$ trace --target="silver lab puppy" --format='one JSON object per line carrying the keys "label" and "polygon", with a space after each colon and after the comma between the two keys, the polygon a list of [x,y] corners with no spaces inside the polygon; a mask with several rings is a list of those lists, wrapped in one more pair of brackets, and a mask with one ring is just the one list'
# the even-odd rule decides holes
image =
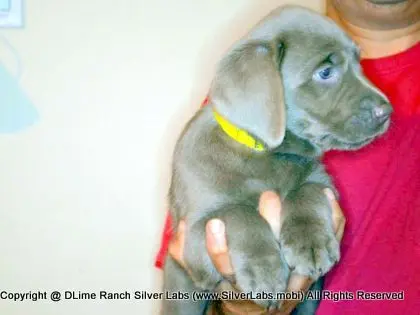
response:
{"label": "silver lab puppy", "polygon": [[[319,159],[323,152],[332,149],[356,150],[387,130],[392,109],[386,97],[363,76],[359,63],[359,49],[340,28],[327,18],[307,9],[293,6],[287,6],[273,11],[232,48],[221,61],[209,93],[209,104],[194,116],[184,130],[176,146],[174,155],[172,180],[169,195],[171,212],[175,228],[182,217],[187,219],[184,259],[189,270],[189,275],[169,256],[165,265],[164,290],[171,292],[180,291],[192,295],[193,291],[214,290],[222,278],[213,265],[205,247],[205,226],[209,219],[220,218],[225,222],[230,255],[235,273],[235,286],[245,292],[275,293],[285,291],[291,268],[300,274],[317,279],[328,271],[340,259],[339,245],[334,235],[330,207],[322,189],[328,187],[335,190]],[[282,197],[283,221],[278,239],[257,210],[260,193],[272,189]],[[163,303],[163,314],[168,315],[184,314],[188,315],[203,314],[206,302],[202,301],[166,299]],[[258,145],[252,148],[235,140],[224,131],[216,113],[232,127],[245,131]],[[280,305],[274,296],[268,300],[255,300],[264,307],[274,308]]]}

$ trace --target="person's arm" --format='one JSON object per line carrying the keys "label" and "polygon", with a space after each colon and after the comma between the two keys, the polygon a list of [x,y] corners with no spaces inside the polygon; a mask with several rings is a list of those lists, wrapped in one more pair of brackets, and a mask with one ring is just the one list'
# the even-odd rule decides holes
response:
{"label": "person's arm", "polygon": [[[218,219],[213,219],[208,222],[206,228],[206,241],[207,249],[217,270],[226,279],[230,282],[234,281],[234,272],[230,258],[228,245],[226,241],[224,222]],[[281,204],[279,196],[273,192],[268,191],[261,195],[259,209],[260,213],[268,222],[277,238],[280,230],[281,220]],[[223,301],[221,307],[225,314],[251,314],[261,314],[262,308],[251,301]],[[169,245],[169,254],[187,269],[183,261],[183,252],[185,236],[185,222],[181,221],[178,227],[177,232],[174,236]],[[333,213],[333,223],[337,239],[341,241],[343,235],[345,224],[345,219],[340,207],[334,197],[334,194],[327,190],[326,194],[330,201]],[[310,278],[296,274],[292,274],[289,280],[288,291],[306,291],[313,282]],[[299,302],[297,301],[288,300],[283,302],[281,308],[277,314],[290,314]],[[221,284],[229,286],[231,284]]]}

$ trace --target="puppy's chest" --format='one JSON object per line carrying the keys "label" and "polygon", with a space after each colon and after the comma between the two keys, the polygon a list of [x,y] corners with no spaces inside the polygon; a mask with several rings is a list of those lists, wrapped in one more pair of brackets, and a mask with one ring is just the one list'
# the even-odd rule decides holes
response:
{"label": "puppy's chest", "polygon": [[314,162],[292,160],[284,158],[278,158],[274,157],[266,160],[258,160],[243,167],[242,170],[244,174],[242,185],[236,186],[237,187],[244,187],[241,189],[246,194],[259,194],[264,191],[273,190],[285,197],[289,191],[296,188],[302,184],[311,173],[314,166]]}

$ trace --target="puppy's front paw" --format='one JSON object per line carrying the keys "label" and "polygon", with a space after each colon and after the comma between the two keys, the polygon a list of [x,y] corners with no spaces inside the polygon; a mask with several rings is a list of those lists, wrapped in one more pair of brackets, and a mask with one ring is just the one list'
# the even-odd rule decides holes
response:
{"label": "puppy's front paw", "polygon": [[194,283],[199,289],[204,290],[213,291],[217,285],[222,279],[221,275],[217,271],[210,261],[206,264],[202,264],[194,262],[191,262],[190,258],[187,263],[189,274],[192,279]]}
{"label": "puppy's front paw", "polygon": [[236,285],[241,291],[250,295],[249,298],[252,298],[254,302],[269,310],[279,308],[282,302],[276,299],[277,294],[286,291],[289,272],[288,268],[278,252],[271,255],[263,256],[245,256],[241,257],[239,262],[234,257],[234,266],[236,277]]}
{"label": "puppy's front paw", "polygon": [[302,226],[291,224],[282,228],[281,239],[281,245],[284,256],[289,267],[299,274],[308,276],[315,280],[329,271],[340,258],[340,251],[339,244],[333,232],[320,232],[320,230],[324,231],[328,229],[321,229],[302,228]]}

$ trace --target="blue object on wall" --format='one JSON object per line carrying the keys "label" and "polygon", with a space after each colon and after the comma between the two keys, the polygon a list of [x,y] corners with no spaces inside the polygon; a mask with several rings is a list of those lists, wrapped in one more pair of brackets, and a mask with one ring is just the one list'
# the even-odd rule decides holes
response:
{"label": "blue object on wall", "polygon": [[11,133],[20,131],[33,124],[38,120],[38,114],[36,109],[20,87],[18,81],[7,70],[4,65],[0,62],[0,133]]}

